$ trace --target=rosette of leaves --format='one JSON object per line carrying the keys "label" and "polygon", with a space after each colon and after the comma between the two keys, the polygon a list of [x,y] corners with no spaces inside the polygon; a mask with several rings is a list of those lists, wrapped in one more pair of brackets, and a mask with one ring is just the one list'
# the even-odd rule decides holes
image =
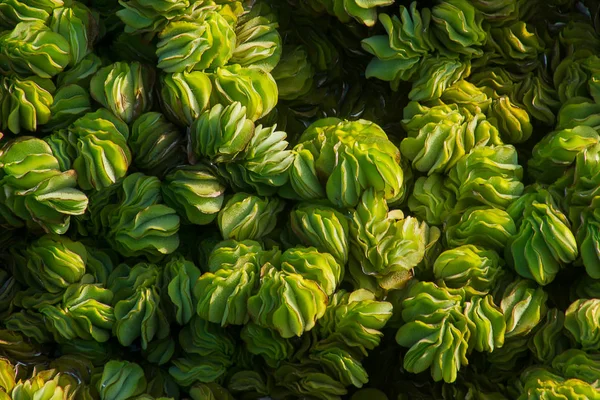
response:
{"label": "rosette of leaves", "polygon": [[66,128],[79,118],[91,111],[91,101],[90,96],[87,90],[80,86],[75,84],[70,84],[60,87],[54,94],[53,101],[50,107],[51,117],[46,125],[42,129],[45,131],[54,131]]}
{"label": "rosette of leaves", "polygon": [[156,54],[158,58],[157,67],[169,73],[197,70],[220,67],[226,64],[232,56],[236,41],[235,32],[226,19],[215,11],[205,13],[200,20],[192,21],[175,21],[168,23],[158,36],[159,40],[156,46]]}
{"label": "rosette of leaves", "polygon": [[487,295],[483,297],[474,297],[464,304],[463,314],[465,315],[471,334],[469,338],[469,351],[475,350],[479,352],[486,352],[491,353],[495,350],[503,347],[505,338],[506,325],[503,312],[495,303],[491,295]]}
{"label": "rosette of leaves", "polygon": [[388,138],[384,131],[376,124],[365,120],[345,121],[334,118],[325,118],[314,123],[303,133],[294,149],[295,159],[290,170],[290,184],[297,196],[305,200],[312,200],[327,197],[332,204],[338,207],[354,207],[359,203],[362,193],[369,188],[382,192],[386,200],[391,201],[399,199],[403,194],[403,173],[400,164],[400,151]]}
{"label": "rosette of leaves", "polygon": [[60,373],[55,369],[45,369],[41,367],[34,371],[32,376],[28,379],[20,379],[13,388],[11,393],[11,397],[5,397],[19,400],[24,399],[31,399],[50,400],[53,398],[68,398],[82,395],[86,391],[82,384],[80,385],[75,377],[66,373]]}
{"label": "rosette of leaves", "polygon": [[32,230],[40,230],[62,234],[69,229],[71,215],[83,215],[88,205],[88,199],[84,194],[75,188],[77,173],[73,170],[61,171],[59,161],[53,156],[51,146],[39,139],[25,137],[7,143],[0,151],[0,186],[2,190],[0,194],[0,212],[2,216],[1,220],[10,226],[20,227],[24,223]]}
{"label": "rosette of leaves", "polygon": [[440,174],[432,174],[426,177],[419,177],[416,181],[413,190],[408,199],[408,207],[416,216],[431,225],[440,225],[444,223],[456,205],[456,195],[445,183],[444,176]]}
{"label": "rosette of leaves", "polygon": [[543,40],[535,32],[532,26],[528,26],[526,22],[520,21],[516,21],[511,24],[492,28],[489,31],[488,40],[486,44],[490,51],[495,52],[498,57],[493,59],[495,63],[503,64],[508,63],[515,63],[522,66],[535,62],[539,53],[542,53],[545,49]]}
{"label": "rosette of leaves", "polygon": [[0,388],[5,395],[2,399],[11,399],[8,395],[13,389],[16,384],[16,371],[13,365],[9,359],[4,358],[0,358]]}
{"label": "rosette of leaves", "polygon": [[[45,319],[45,316],[35,311],[25,310],[21,310],[21,311],[13,313],[5,319],[4,326],[14,332],[18,332],[36,343],[44,344],[52,341],[52,336],[44,321],[50,321]],[[60,341],[60,335],[56,338]]]}
{"label": "rosette of leaves", "polygon": [[172,312],[169,315],[173,315],[178,324],[183,325],[187,324],[196,312],[196,301],[193,291],[196,283],[201,274],[200,269],[192,262],[180,256],[174,257],[164,266],[162,280],[163,284],[162,293],[163,296],[168,296]]}
{"label": "rosette of leaves", "polygon": [[0,25],[6,28],[12,28],[20,22],[40,20],[45,23],[48,22],[53,10],[54,9],[63,5],[63,0],[45,0],[37,1],[33,4],[30,2],[22,0],[10,0],[0,4]]}
{"label": "rosette of leaves", "polygon": [[316,247],[319,251],[329,253],[343,266],[347,263],[349,252],[349,222],[344,214],[334,208],[328,206],[309,203],[301,203],[290,213],[290,226],[291,230],[295,236],[303,245]]}
{"label": "rosette of leaves", "polygon": [[155,339],[151,341],[148,345],[146,349],[142,349],[140,353],[147,361],[153,364],[158,365],[164,365],[169,362],[172,358],[175,352],[176,348],[176,342],[171,336],[167,336],[162,339]]}
{"label": "rosette of leaves", "polygon": [[528,140],[533,132],[533,128],[527,111],[515,104],[513,104],[508,96],[502,96],[493,100],[489,112],[489,122],[497,127],[503,142],[511,144],[516,144],[524,142]]}
{"label": "rosette of leaves", "polygon": [[69,43],[58,33],[54,32],[40,20],[29,22],[22,22],[16,25],[12,31],[3,32],[0,36],[0,70],[6,72],[11,71],[24,76],[34,74],[42,78],[51,78],[64,70],[71,60],[71,51]]}
{"label": "rosette of leaves", "polygon": [[[574,20],[569,20],[561,30],[558,38],[561,44],[567,48],[571,52],[582,49],[591,50],[595,49],[600,43],[600,38],[597,32],[594,28],[593,24],[589,24],[588,21],[573,19]],[[592,7],[593,10],[598,8]]]}
{"label": "rosette of leaves", "polygon": [[192,125],[189,130],[188,154],[192,162],[199,158],[206,158],[212,162],[217,163],[232,161],[237,158],[241,158],[240,154],[246,149],[255,132],[255,126],[252,120],[247,117],[246,107],[239,102],[235,102],[227,106],[217,104],[202,114]]}
{"label": "rosette of leaves", "polygon": [[439,287],[447,287],[453,289],[464,289],[465,293],[470,296],[482,296],[491,292],[495,287],[503,274],[503,262],[495,251],[486,249],[471,245],[465,245],[442,252],[436,260],[433,266],[433,273]]}
{"label": "rosette of leaves", "polygon": [[459,136],[464,132],[462,122],[464,118],[456,112],[452,117],[436,123],[432,122],[425,125],[417,131],[409,129],[408,136],[402,140],[400,148],[402,155],[409,159],[412,163],[413,168],[429,175],[436,172],[443,172],[451,168],[458,158],[465,154],[465,149],[460,147],[462,143]]}
{"label": "rosette of leaves", "polygon": [[239,17],[244,13],[245,9],[244,4],[238,0],[220,0],[216,1],[212,0],[210,1],[195,1],[191,2],[190,7],[182,18],[189,20],[198,20],[212,11],[216,11],[226,19],[230,25],[235,26]]}
{"label": "rosette of leaves", "polygon": [[209,74],[213,88],[210,99],[211,104],[221,104],[228,105],[239,101],[246,109],[246,114],[248,118],[254,121],[267,115],[277,104],[278,94],[277,84],[270,73],[258,68],[248,68],[237,65],[231,65],[222,67],[216,69],[213,73]]}
{"label": "rosette of leaves", "polygon": [[569,306],[565,313],[565,320],[564,325],[567,330],[571,333],[574,340],[579,343],[584,351],[597,351],[600,347],[600,324],[597,316],[600,311],[600,299],[578,299]]}
{"label": "rosette of leaves", "polygon": [[95,189],[100,190],[114,184],[126,175],[132,157],[127,142],[129,135],[129,129],[126,123],[106,109],[99,109],[94,112],[86,114],[75,121],[68,129],[68,141],[75,150],[76,157],[73,161],[73,168],[77,171],[78,185],[85,190]]}
{"label": "rosette of leaves", "polygon": [[234,64],[238,64],[244,67],[250,66],[257,67],[269,72],[276,66],[280,59],[282,51],[282,42],[280,34],[277,29],[279,25],[277,20],[277,16],[272,11],[270,6],[265,2],[259,2],[239,17],[235,28],[236,44],[230,62]]}
{"label": "rosette of leaves", "polygon": [[242,370],[231,374],[229,377],[229,381],[227,387],[230,392],[235,395],[245,395],[254,396],[269,395],[270,389],[268,386],[267,378],[264,373],[254,370]]}
{"label": "rosette of leaves", "polygon": [[116,254],[109,249],[101,249],[87,245],[86,248],[88,255],[86,266],[86,273],[92,276],[95,282],[104,285],[106,284],[108,277],[113,270],[116,262]]}
{"label": "rosette of leaves", "polygon": [[323,372],[320,368],[310,365],[294,364],[286,363],[274,371],[273,376],[275,386],[272,390],[273,397],[290,397],[295,398],[312,397],[316,397],[328,400],[338,399],[347,394],[347,390],[343,384],[334,378]]}
{"label": "rosette of leaves", "polygon": [[64,293],[61,303],[57,305],[43,305],[39,310],[49,331],[53,334],[56,341],[61,342],[75,339],[92,340],[99,342],[105,342],[111,338],[111,331],[115,322],[114,310],[111,304],[113,297],[113,293],[97,284],[85,283],[70,285]]}
{"label": "rosette of leaves", "polygon": [[[20,333],[34,342],[43,344],[52,341],[50,332],[46,328],[43,315],[40,314],[34,311],[26,310],[21,310],[21,311],[13,313],[4,319],[4,326],[11,331]],[[0,382],[0,389],[2,384]]]}
{"label": "rosette of leaves", "polygon": [[292,152],[288,147],[287,136],[285,132],[278,130],[276,125],[269,127],[259,125],[255,127],[253,135],[244,151],[239,154],[239,159],[233,162],[219,164],[220,174],[225,178],[233,189],[237,191],[255,192],[262,196],[270,196],[275,194],[277,190],[288,182],[289,176],[288,171],[294,160]]}
{"label": "rosette of leaves", "polygon": [[339,346],[333,347],[317,351],[312,352],[310,358],[324,369],[330,376],[334,377],[345,386],[354,386],[358,388],[363,387],[369,380],[367,372],[361,363],[361,357],[350,349]]}
{"label": "rosette of leaves", "polygon": [[308,53],[302,44],[297,46],[285,46],[283,49],[283,54],[280,61],[271,73],[277,84],[279,98],[283,100],[296,100],[309,93],[313,87],[314,68],[308,57]]}
{"label": "rosette of leaves", "polygon": [[209,167],[202,164],[197,164],[193,166],[186,165],[177,167],[169,172],[166,176],[162,185],[162,192],[165,203],[177,211],[178,213],[186,222],[199,225],[206,225],[215,220],[224,203],[226,186],[221,181]]}
{"label": "rosette of leaves", "polygon": [[232,362],[232,358],[235,348],[235,342],[225,329],[196,316],[182,330],[179,335],[179,342],[184,351],[185,357],[174,360],[172,365],[169,369],[170,374],[180,385],[188,386],[198,381],[207,383],[212,382],[224,374]]}
{"label": "rosette of leaves", "polygon": [[317,282],[321,289],[325,292],[327,296],[331,296],[335,291],[342,277],[343,272],[343,268],[335,259],[331,254],[319,252],[316,248],[312,247],[305,248],[299,247],[297,248],[291,248],[287,250],[281,255],[279,269],[284,272],[291,274],[296,274],[300,275],[304,278]]}
{"label": "rosette of leaves", "polygon": [[460,80],[444,91],[439,99],[442,103],[450,105],[456,104],[463,113],[465,109],[472,115],[476,116],[482,113],[486,113],[492,101],[485,92],[484,90],[465,80]]}
{"label": "rosette of leaves", "polygon": [[151,175],[162,175],[167,169],[184,161],[184,157],[182,153],[184,137],[175,125],[166,120],[164,115],[158,112],[149,112],[143,114],[134,121],[128,140],[128,145],[133,154],[133,164],[142,171],[145,171]]}
{"label": "rosette of leaves", "polygon": [[249,352],[253,354],[261,356],[270,367],[276,368],[284,361],[288,360],[292,356],[294,349],[290,340],[282,338],[275,330],[262,327],[252,322],[243,326],[240,336]]}
{"label": "rosette of leaves", "polygon": [[392,304],[386,301],[378,301],[373,293],[365,289],[359,289],[349,293],[343,289],[336,292],[331,298],[324,315],[318,322],[317,332],[322,339],[316,347],[323,348],[333,347],[340,344],[356,350],[365,357],[371,349],[378,347],[383,336],[382,330],[392,315]]}
{"label": "rosette of leaves", "polygon": [[88,90],[90,81],[93,76],[102,66],[102,59],[94,53],[90,53],[77,64],[71,67],[57,75],[57,86],[60,87],[72,84],[76,84]]}
{"label": "rosette of leaves", "polygon": [[92,78],[90,82],[90,93],[93,98],[103,106],[110,110],[117,116],[128,124],[131,123],[143,113],[150,110],[152,103],[152,94],[155,77],[154,71],[138,62],[117,62],[100,69]]}
{"label": "rosette of leaves", "polygon": [[249,313],[253,321],[261,326],[277,331],[284,339],[302,335],[306,331],[310,331],[315,325],[318,319],[322,317],[325,312],[327,301],[327,295],[319,283],[300,273],[296,273],[279,270],[271,264],[267,264],[262,267],[260,281],[260,287],[256,294],[250,297],[247,304]]}
{"label": "rosette of leaves", "polygon": [[377,7],[387,6],[393,4],[393,0],[376,0],[372,1],[352,0],[317,0],[315,3],[322,7],[331,15],[336,17],[343,23],[350,23],[353,19],[362,24],[371,27],[375,25],[377,21]]}
{"label": "rosette of leaves", "polygon": [[[10,266],[13,273],[18,282],[28,287],[28,288],[17,293],[13,300],[13,305],[26,310],[35,310],[44,305],[54,305],[60,303],[64,291],[70,284],[62,281],[64,287],[60,288],[54,288],[50,287],[51,291],[46,290],[42,283],[36,282],[37,276],[29,274],[27,266],[30,261],[27,258],[27,253],[28,247],[19,247],[11,252],[12,261]],[[81,274],[81,278],[77,278],[77,282],[81,282],[92,283],[89,275],[87,276],[75,269],[75,271],[71,271],[71,276],[74,274]],[[64,275],[69,273],[68,267],[64,267],[68,271],[62,271]],[[61,281],[60,276],[55,281]],[[61,265],[57,262],[56,264]]]}
{"label": "rosette of leaves", "polygon": [[557,355],[552,361],[552,367],[563,376],[568,379],[579,379],[593,385],[597,382],[600,377],[600,373],[599,364],[600,360],[598,354],[591,354],[581,350],[572,348],[565,351]]}
{"label": "rosette of leaves", "polygon": [[510,338],[524,336],[531,332],[541,321],[546,312],[546,302],[548,298],[548,294],[542,288],[538,286],[532,281],[518,278],[507,286],[502,296],[500,306],[504,313],[506,324],[506,339]]}
{"label": "rosette of leaves", "polygon": [[81,3],[74,1],[62,7],[54,8],[49,24],[50,28],[54,31],[62,35],[68,42],[70,46],[70,66],[76,65],[91,52],[95,41],[98,35],[98,23],[97,18],[88,7]]}
{"label": "rosette of leaves", "polygon": [[485,31],[482,26],[483,19],[481,14],[477,11],[471,3],[466,0],[445,0],[431,8],[432,30],[435,36],[444,48],[454,53],[476,56],[481,56],[483,52],[480,48],[486,40],[487,36]]}
{"label": "rosette of leaves", "polygon": [[120,400],[124,400],[135,397],[144,393],[146,389],[147,383],[142,367],[135,363],[127,361],[110,360],[104,367],[101,375],[96,384],[96,388],[99,394],[102,399]]}
{"label": "rosette of leaves", "polygon": [[234,352],[236,344],[234,338],[228,333],[226,329],[211,323],[201,318],[194,316],[189,323],[179,332],[179,343],[186,354],[197,354],[203,356],[209,356],[215,353],[227,357],[231,357]]}
{"label": "rosette of leaves", "polygon": [[564,328],[565,316],[564,312],[555,308],[548,310],[543,322],[536,327],[528,343],[528,347],[534,355],[536,359],[545,364],[554,363],[555,357],[570,346],[570,342],[564,333]]}
{"label": "rosette of leaves", "polygon": [[467,317],[462,313],[461,303],[462,299],[460,295],[451,294],[447,289],[440,288],[433,283],[419,282],[410,288],[406,298],[402,304],[402,318],[405,323],[398,331],[396,335],[396,341],[402,346],[410,348],[404,357],[404,367],[406,371],[414,373],[422,372],[430,368],[432,378],[436,381],[454,382],[461,366],[468,364],[467,355],[470,333]]}
{"label": "rosette of leaves", "polygon": [[475,207],[470,207],[463,211],[450,214],[446,220],[445,224],[445,239],[447,244],[450,248],[466,245],[474,245],[498,251],[504,249],[509,239],[517,233],[517,229],[515,223],[510,215],[506,211],[494,208],[483,206],[477,206]]}
{"label": "rosette of leaves", "polygon": [[196,383],[189,389],[189,393],[192,400],[214,399],[223,400],[232,400],[234,399],[229,391],[221,386],[214,382],[209,383]]}
{"label": "rosette of leaves", "polygon": [[218,224],[220,232],[224,239],[247,240],[251,240],[260,239],[269,234],[274,229],[277,222],[277,217],[284,207],[284,202],[277,197],[262,197],[241,192],[232,195],[218,214]]}
{"label": "rosette of leaves", "polygon": [[576,236],[580,251],[582,261],[588,275],[595,279],[600,279],[600,202],[600,197],[595,197],[591,205],[582,212],[580,216],[580,221],[576,221],[581,223],[576,232]]}
{"label": "rosette of leaves", "polygon": [[581,51],[576,51],[572,54],[562,59],[560,63],[556,68],[554,72],[553,79],[554,85],[558,93],[560,101],[564,103],[573,98],[580,97],[585,97],[589,96],[588,85],[588,73],[583,65],[585,59],[591,55],[588,51],[583,50]]}
{"label": "rosette of leaves", "polygon": [[194,289],[194,293],[197,299],[197,312],[200,317],[214,323],[224,326],[229,324],[238,325],[246,323],[249,317],[247,310],[248,298],[253,295],[258,287],[262,266],[271,260],[279,256],[279,251],[265,251],[260,243],[253,241],[238,242],[231,240],[221,242],[212,250],[207,261],[208,269],[197,281]]}
{"label": "rosette of leaves", "polygon": [[600,104],[586,97],[573,97],[562,103],[562,106],[558,112],[556,129],[564,129],[575,128],[579,126],[588,126],[598,131],[600,130]]}
{"label": "rosette of leaves", "polygon": [[495,67],[486,68],[483,70],[474,72],[469,78],[469,81],[478,87],[482,88],[484,92],[489,93],[490,97],[495,98],[506,95],[510,97],[515,97],[519,86],[515,81],[519,78],[502,67],[497,66]]}
{"label": "rosette of leaves", "polygon": [[208,107],[212,89],[212,84],[207,74],[201,71],[188,72],[169,74],[163,74],[161,77],[161,104],[164,111],[169,118],[174,122],[183,126],[190,126]]}
{"label": "rosette of leaves", "polygon": [[161,204],[160,185],[158,179],[140,174],[132,174],[123,181],[122,190],[122,200],[117,215],[111,220],[111,229],[113,242],[119,252],[124,255],[131,256],[145,254],[148,258],[173,252],[179,245],[178,231],[180,219],[174,210],[165,205]]}
{"label": "rosette of leaves", "polygon": [[440,56],[427,58],[419,65],[418,74],[412,83],[412,88],[408,95],[409,99],[413,101],[429,101],[439,99],[446,90],[460,80],[469,76],[471,71],[471,65],[469,59],[463,60]]}
{"label": "rosette of leaves", "polygon": [[[600,66],[600,58],[592,53],[589,57],[582,59],[582,66],[586,73],[588,78],[587,87],[589,93],[594,100],[599,100],[599,96],[600,94],[599,90]],[[585,51],[582,51],[582,54],[585,54]]]}
{"label": "rosette of leaves", "polygon": [[437,172],[446,173],[456,164],[461,157],[468,153],[474,148],[489,145],[501,145],[498,130],[489,122],[485,118],[485,114],[478,114],[465,120],[460,114],[454,113],[452,117],[436,123],[429,123],[420,128],[415,136],[413,129],[409,131],[409,136],[402,141],[400,148],[403,155],[412,161],[412,166],[419,171],[430,175]]}
{"label": "rosette of leaves", "polygon": [[600,394],[595,387],[579,379],[566,379],[542,367],[532,367],[521,374],[522,391],[518,400],[535,399],[544,399],[577,398],[595,400],[600,399]]}
{"label": "rosette of leaves", "polygon": [[510,145],[502,145],[500,146],[485,146],[476,148],[461,158],[449,173],[446,183],[454,193],[458,202],[458,206],[462,208],[471,205],[486,205],[502,209],[507,207],[522,194],[524,187],[520,181],[523,175],[523,169],[518,163],[517,149]]}
{"label": "rosette of leaves", "polygon": [[577,243],[571,230],[569,222],[550,193],[545,189],[534,187],[511,205],[507,210],[517,225],[518,233],[508,241],[506,249],[507,260],[520,276],[534,280],[541,285],[545,285],[553,281],[559,270],[576,259],[578,255]]}
{"label": "rosette of leaves", "polygon": [[566,188],[567,200],[571,207],[569,211],[570,217],[573,222],[576,222],[578,211],[582,211],[580,207],[586,207],[592,204],[600,193],[600,142],[584,149],[577,154],[574,168],[571,176],[567,176],[570,186]]}
{"label": "rosette of leaves", "polygon": [[[211,356],[205,357],[197,355],[189,355],[184,358],[179,358],[172,361],[172,365],[169,369],[170,374],[178,385],[187,387],[198,382],[212,383],[226,373],[227,368],[229,364],[229,360],[225,357],[219,356]],[[197,390],[191,393],[198,393]],[[212,395],[213,393],[208,392]],[[197,397],[201,399],[202,397]]]}
{"label": "rosette of leaves", "polygon": [[510,376],[514,376],[515,371],[520,371],[525,362],[529,359],[530,355],[527,345],[528,337],[514,337],[516,338],[505,339],[504,344],[500,347],[495,348],[491,353],[486,355],[486,361],[489,362],[489,370],[488,374],[494,373],[497,376],[501,376],[505,379]]}
{"label": "rosette of leaves", "polygon": [[427,8],[417,9],[417,2],[413,1],[408,8],[401,5],[399,11],[399,16],[390,16],[384,13],[379,14],[379,20],[388,35],[375,35],[363,40],[362,45],[365,50],[375,56],[368,64],[365,74],[368,79],[373,77],[389,82],[393,90],[397,90],[402,81],[409,81],[416,73],[421,59],[434,51],[435,47],[430,37],[431,33],[430,25],[431,21],[431,11]]}
{"label": "rosette of leaves", "polygon": [[440,102],[437,103],[433,102],[424,104],[416,101],[410,101],[403,110],[402,126],[409,136],[414,137],[418,136],[419,131],[427,125],[432,123],[437,124],[447,120],[461,123],[465,121],[466,115],[459,108],[458,104],[453,103],[447,104]]}
{"label": "rosette of leaves", "polygon": [[525,110],[534,118],[549,126],[553,126],[556,121],[556,114],[562,104],[558,99],[558,95],[551,82],[542,75],[538,74],[530,73],[525,78],[520,84],[516,95]]}
{"label": "rosette of leaves", "polygon": [[76,156],[76,149],[70,144],[67,129],[61,129],[48,136],[43,139],[50,147],[53,154],[57,160],[61,171],[66,171],[72,169],[72,161]]}
{"label": "rosette of leaves", "polygon": [[364,192],[361,201],[351,215],[350,232],[351,254],[360,264],[363,273],[375,277],[382,288],[387,289],[397,289],[403,286],[412,275],[411,269],[420,263],[424,256],[428,228],[427,224],[423,223],[412,217],[405,217],[400,210],[389,211],[387,204],[381,193],[370,189]]}
{"label": "rosette of leaves", "polygon": [[0,108],[2,115],[0,123],[3,130],[8,130],[15,134],[19,134],[24,130],[33,132],[37,130],[38,125],[43,125],[49,122],[53,114],[53,95],[55,91],[55,87],[51,80],[34,77],[24,78],[14,77],[4,77],[0,82]]}
{"label": "rosette of leaves", "polygon": [[90,210],[90,227],[92,231],[103,235],[108,241],[113,249],[126,257],[145,256],[151,259],[159,258],[176,250],[179,245],[179,238],[178,233],[180,221],[179,217],[173,209],[163,204],[160,191],[160,182],[156,177],[146,176],[140,173],[135,173],[128,176],[119,184],[109,190],[105,189],[92,198]]}
{"label": "rosette of leaves", "polygon": [[58,293],[65,289],[70,285],[79,281],[85,273],[85,267],[87,259],[87,252],[85,246],[79,242],[75,242],[63,236],[59,236],[54,234],[47,234],[38,239],[30,244],[25,252],[27,283],[34,286],[51,293]]}
{"label": "rosette of leaves", "polygon": [[32,343],[20,334],[16,332],[4,329],[0,330],[0,337],[2,340],[0,347],[3,356],[13,360],[16,359],[22,360],[28,362],[33,362],[44,358],[40,358],[40,347]]}
{"label": "rosette of leaves", "polygon": [[519,16],[519,3],[508,0],[475,0],[470,3],[483,15],[484,20],[494,25],[503,25],[518,18]]}
{"label": "rosette of leaves", "polygon": [[544,183],[552,183],[562,176],[569,167],[574,163],[578,153],[587,148],[600,142],[600,137],[594,128],[586,126],[578,126],[571,129],[563,129],[551,132],[539,141],[534,147],[532,153],[532,158],[528,160],[528,172],[536,181]]}
{"label": "rosette of leaves", "polygon": [[155,1],[139,0],[120,1],[122,8],[115,14],[121,19],[125,25],[125,32],[129,33],[158,32],[171,20],[176,19],[185,13],[190,5],[189,0],[161,0]]}
{"label": "rosette of leaves", "polygon": [[170,330],[168,319],[161,303],[161,271],[156,265],[143,263],[139,263],[131,267],[121,263],[111,274],[106,287],[114,293],[113,302],[115,321],[113,327],[113,333],[124,347],[130,345],[140,337],[142,349],[146,349],[153,339],[163,339],[168,336]]}

